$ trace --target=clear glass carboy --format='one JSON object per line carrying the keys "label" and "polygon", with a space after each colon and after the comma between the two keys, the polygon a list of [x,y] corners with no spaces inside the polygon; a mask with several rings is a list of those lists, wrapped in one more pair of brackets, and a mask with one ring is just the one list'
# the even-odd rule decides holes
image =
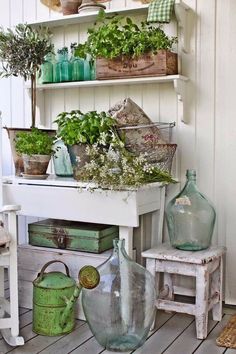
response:
{"label": "clear glass carboy", "polygon": [[166,210],[167,223],[170,240],[172,246],[179,249],[195,251],[205,249],[210,246],[214,227],[216,214],[214,208],[206,198],[199,191],[196,185],[196,170],[187,170],[186,174],[187,180],[185,185],[181,192],[168,203]]}
{"label": "clear glass carboy", "polygon": [[99,343],[108,350],[115,351],[131,351],[143,345],[147,337],[154,318],[156,297],[154,285],[154,278],[145,268],[133,261],[128,257],[124,249],[124,240],[115,240],[113,254],[106,262],[97,268],[100,274],[100,283],[95,289],[91,290],[83,289],[82,294],[82,301],[86,319],[92,332]]}

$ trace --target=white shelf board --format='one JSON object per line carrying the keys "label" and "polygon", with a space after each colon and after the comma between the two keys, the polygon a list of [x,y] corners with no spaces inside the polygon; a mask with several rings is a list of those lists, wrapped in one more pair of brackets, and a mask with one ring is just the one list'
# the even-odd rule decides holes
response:
{"label": "white shelf board", "polygon": [[[28,23],[33,26],[43,25],[51,28],[61,26],[73,25],[74,24],[94,22],[96,20],[98,12],[87,12],[73,15],[61,16],[56,18]],[[135,15],[146,14],[148,10],[148,5],[142,5],[138,7],[131,7],[112,9],[105,10],[107,15],[111,15],[118,14],[124,16]],[[189,8],[185,3],[180,0],[175,0],[175,10],[177,6],[183,8],[183,10],[188,10]]]}
{"label": "white shelf board", "polygon": [[[51,28],[55,27],[71,25],[75,24],[84,23],[94,22],[97,18],[98,12],[83,12],[85,13],[71,15],[61,16],[60,17],[47,20],[45,20],[29,23],[30,25],[34,26],[39,25],[46,26]],[[122,15],[137,15],[142,14],[146,12],[147,14],[148,6],[149,5],[145,5],[137,8],[132,7],[128,8],[105,10],[106,14],[109,15],[119,14]]]}
{"label": "white shelf board", "polygon": [[[189,81],[187,77],[180,75],[166,75],[168,76],[148,77],[131,78],[123,79],[102,80],[84,81],[78,81],[58,83],[46,84],[38,84],[37,87],[38,90],[59,89],[75,88],[92,87],[98,87],[124,85],[144,84],[173,82],[179,80],[184,82]],[[26,88],[30,89],[30,84],[26,83]]]}

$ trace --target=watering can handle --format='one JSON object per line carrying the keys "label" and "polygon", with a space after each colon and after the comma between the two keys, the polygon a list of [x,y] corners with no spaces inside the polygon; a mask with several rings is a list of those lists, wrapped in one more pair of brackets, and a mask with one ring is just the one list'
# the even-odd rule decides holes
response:
{"label": "watering can handle", "polygon": [[42,268],[38,276],[38,279],[39,281],[42,280],[43,276],[45,271],[48,266],[54,263],[62,263],[65,267],[67,276],[70,277],[69,270],[68,266],[63,262],[58,260],[52,260],[54,261],[50,261],[45,264]]}

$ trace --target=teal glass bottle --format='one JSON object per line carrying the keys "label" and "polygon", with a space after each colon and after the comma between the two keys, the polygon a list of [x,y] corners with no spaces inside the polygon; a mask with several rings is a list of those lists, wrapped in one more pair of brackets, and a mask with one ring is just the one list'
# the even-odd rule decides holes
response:
{"label": "teal glass bottle", "polygon": [[104,263],[97,268],[100,275],[100,284],[93,290],[82,289],[82,302],[85,316],[91,330],[99,344],[111,351],[131,351],[143,345],[148,335],[154,319],[156,294],[154,284],[154,278],[146,269],[129,258],[126,253],[124,247],[124,240],[114,240],[114,248],[112,256]]}
{"label": "teal glass bottle", "polygon": [[96,80],[96,64],[95,60],[92,60],[91,58],[90,63],[90,79],[92,80]]}
{"label": "teal glass bottle", "polygon": [[90,56],[88,55],[87,55],[85,60],[84,58],[84,80],[86,81],[91,80],[91,71],[90,60]]}
{"label": "teal glass bottle", "polygon": [[47,54],[45,57],[44,62],[41,66],[41,82],[44,83],[52,83],[53,81],[53,67],[52,56],[51,54]]}
{"label": "teal glass bottle", "polygon": [[68,58],[68,49],[67,47],[63,47],[63,48],[58,50],[57,53],[57,61],[55,65],[54,72],[54,82],[63,82],[72,81],[72,67],[71,63]]}
{"label": "teal glass bottle", "polygon": [[57,55],[57,59],[53,66],[53,81],[56,83],[58,83],[62,81],[61,74],[61,64],[63,60],[64,57],[60,50],[58,50]]}
{"label": "teal glass bottle", "polygon": [[72,68],[72,81],[83,81],[84,79],[84,60],[80,58],[77,56],[75,56],[75,52],[73,46],[72,48],[71,62]]}
{"label": "teal glass bottle", "polygon": [[67,148],[64,143],[61,139],[58,139],[54,144],[53,149],[55,152],[54,156],[53,154],[53,158],[54,170],[56,175],[62,177],[72,177],[73,175],[73,171],[69,154]]}
{"label": "teal glass bottle", "polygon": [[72,67],[71,63],[68,58],[68,49],[69,48],[65,47],[61,50],[63,50],[63,58],[61,62],[61,82],[73,81],[72,80]]}
{"label": "teal glass bottle", "polygon": [[196,251],[208,248],[210,246],[215,222],[216,214],[213,207],[206,198],[199,191],[196,184],[196,170],[187,170],[186,174],[187,180],[185,185],[181,192],[168,203],[166,210],[167,225],[171,244],[174,247],[183,250]]}

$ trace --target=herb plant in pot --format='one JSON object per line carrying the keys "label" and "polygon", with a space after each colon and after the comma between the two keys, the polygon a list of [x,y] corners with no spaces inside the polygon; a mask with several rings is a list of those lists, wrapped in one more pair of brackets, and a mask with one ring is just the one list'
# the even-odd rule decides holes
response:
{"label": "herb plant in pot", "polygon": [[84,114],[79,110],[73,110],[70,112],[63,112],[58,115],[55,121],[58,126],[58,131],[57,136],[62,139],[68,148],[74,173],[74,177],[77,173],[77,170],[84,166],[89,161],[89,157],[87,155],[87,147],[93,144],[100,144],[108,147],[114,133],[115,120],[109,116],[104,112],[91,111]]}
{"label": "herb plant in pot", "polygon": [[117,16],[106,18],[104,11],[100,11],[96,26],[88,30],[88,36],[87,41],[83,44],[79,44],[76,50],[77,55],[84,58],[86,54],[90,54],[93,59],[96,60],[96,75],[97,79],[123,78],[141,76],[157,76],[173,74],[177,74],[178,70],[177,65],[177,54],[171,51],[173,46],[177,41],[176,37],[168,37],[160,27],[156,27],[143,22],[139,25],[135,24],[130,18],[123,18]]}
{"label": "herb plant in pot", "polygon": [[[40,75],[40,68],[46,55],[53,52],[53,46],[50,41],[51,35],[48,29],[44,27],[33,28],[26,24],[18,24],[14,30],[0,28],[0,60],[2,64],[0,73],[0,77],[5,77],[16,76],[23,77],[24,80],[30,80],[31,84],[31,127],[35,128],[36,112],[36,81],[37,71]],[[20,155],[16,152],[14,144],[17,133],[22,130],[25,131],[30,131],[29,129],[13,128],[7,128],[8,134],[10,139],[16,175],[20,175],[23,170],[23,163]]]}
{"label": "herb plant in pot", "polygon": [[21,132],[17,133],[16,138],[15,145],[16,151],[22,155],[24,167],[24,172],[23,177],[28,178],[32,177],[41,178],[45,178],[47,177],[46,173],[51,156],[54,152],[53,149],[54,137],[47,134],[47,133],[40,130],[36,128],[32,128],[31,132]]}

